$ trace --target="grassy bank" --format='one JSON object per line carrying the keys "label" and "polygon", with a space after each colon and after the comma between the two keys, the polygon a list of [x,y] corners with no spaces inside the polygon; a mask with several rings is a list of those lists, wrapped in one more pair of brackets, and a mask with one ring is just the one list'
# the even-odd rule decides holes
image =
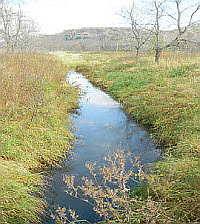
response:
{"label": "grassy bank", "polygon": [[1,126],[0,169],[0,223],[39,223],[39,219],[38,214],[42,212],[45,204],[41,197],[41,188],[44,185],[42,177],[37,171],[44,167],[59,166],[61,159],[65,158],[72,148],[73,138],[71,131],[72,125],[70,121],[70,111],[77,106],[77,99],[78,95],[74,88],[65,83],[65,79],[67,72],[67,67],[58,61],[52,56],[33,53],[17,53],[15,54],[2,54],[0,58],[0,76],[1,80],[0,85],[0,122]]}
{"label": "grassy bank", "polygon": [[[198,222],[199,202],[199,177],[198,162],[199,158],[198,139],[199,134],[198,95],[199,69],[199,55],[194,55],[179,53],[163,53],[160,63],[156,64],[151,56],[143,57],[137,62],[131,54],[114,52],[100,53],[96,53],[80,54],[72,64],[76,65],[76,70],[82,73],[96,85],[100,86],[106,91],[123,103],[125,108],[133,118],[147,124],[151,124],[153,134],[157,140],[157,143],[167,145],[166,154],[166,158],[162,161],[154,164],[154,177],[149,179],[149,192],[148,197],[142,209],[138,208],[138,215],[134,222],[147,222],[148,220],[161,223],[193,223]],[[68,54],[60,55],[63,60],[67,59]]]}

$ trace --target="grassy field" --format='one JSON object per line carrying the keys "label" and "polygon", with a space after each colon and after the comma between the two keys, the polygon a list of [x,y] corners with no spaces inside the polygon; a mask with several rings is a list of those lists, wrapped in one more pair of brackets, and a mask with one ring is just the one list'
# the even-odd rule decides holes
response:
{"label": "grassy field", "polygon": [[[139,61],[135,61],[134,56],[128,53],[112,52],[105,52],[87,53],[76,55],[67,54],[59,52],[55,54],[62,60],[65,61],[71,58],[71,66],[76,67],[76,71],[84,74],[91,82],[109,92],[112,96],[120,101],[131,116],[142,123],[151,125],[152,133],[156,140],[157,144],[165,145],[165,155],[163,160],[154,164],[152,169],[153,177],[148,179],[149,191],[149,195],[143,210],[138,208],[138,216],[135,222],[147,222],[147,216],[156,222],[163,223],[198,223],[199,201],[199,180],[200,174],[198,166],[199,158],[199,114],[198,110],[199,76],[199,67],[200,55],[193,55],[179,52],[171,53],[163,53],[160,63],[155,63],[153,57],[149,56],[142,57]],[[150,208],[148,204],[149,197],[152,203]]]}
{"label": "grassy field", "polygon": [[41,196],[44,185],[44,181],[39,170],[45,167],[59,166],[62,158],[63,160],[72,149],[73,137],[72,131],[73,125],[70,120],[70,112],[77,107],[78,92],[72,87],[65,83],[65,79],[67,72],[67,67],[50,55],[45,55],[34,53],[16,53],[14,54],[1,54],[0,61],[0,76],[1,80],[0,85],[0,123],[1,127],[0,166],[0,223],[39,223],[39,216],[44,210],[45,202]]}
{"label": "grassy field", "polygon": [[65,83],[65,77],[68,70],[73,68],[87,76],[94,84],[99,86],[122,103],[124,107],[133,118],[151,126],[153,135],[158,143],[166,146],[164,160],[153,164],[151,175],[147,178],[148,184],[141,202],[142,208],[132,205],[136,212],[136,217],[132,217],[132,221],[136,223],[156,222],[161,223],[198,223],[199,201],[199,171],[198,167],[199,157],[199,115],[198,108],[199,62],[200,56],[180,53],[163,53],[160,63],[156,64],[151,56],[142,57],[139,61],[135,61],[133,55],[121,52],[102,52],[78,54],[59,52],[53,52],[61,61],[56,61],[54,56],[32,53],[2,54],[0,60],[0,95],[1,130],[0,161],[0,223],[40,223],[39,215],[44,211],[45,203],[41,194],[45,183],[39,170],[45,167],[59,166],[61,159],[65,158],[72,148],[73,138],[71,131],[73,125],[70,120],[70,111],[77,107],[77,99],[78,95],[74,88]]}

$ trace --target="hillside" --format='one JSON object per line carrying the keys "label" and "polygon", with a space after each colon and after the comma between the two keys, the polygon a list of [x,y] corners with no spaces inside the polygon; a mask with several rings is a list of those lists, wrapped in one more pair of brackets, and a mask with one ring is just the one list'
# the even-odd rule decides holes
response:
{"label": "hillside", "polygon": [[39,35],[34,37],[32,42],[31,47],[38,50],[53,50],[74,51],[89,51],[108,50],[112,51],[113,50],[125,50],[127,47],[127,39],[130,34],[131,30],[128,28],[117,28],[112,27],[108,28],[88,28],[76,29],[66,30],[61,33],[53,35]]}
{"label": "hillside", "polygon": [[[61,33],[56,34],[52,35],[39,35],[32,37],[32,40],[29,45],[29,49],[39,50],[64,51],[74,51],[78,52],[85,51],[134,51],[134,41],[131,35],[131,28],[125,27],[109,27],[105,28],[88,28],[74,29],[66,30]],[[183,41],[179,49],[193,51],[199,51],[200,47],[200,24],[198,24],[192,27],[191,27],[187,34],[187,37],[184,37],[184,39],[191,39],[187,43]],[[164,43],[169,41],[175,34],[175,29],[170,31],[162,31],[163,41]],[[144,52],[148,52],[152,50],[152,43],[148,43],[143,49]]]}

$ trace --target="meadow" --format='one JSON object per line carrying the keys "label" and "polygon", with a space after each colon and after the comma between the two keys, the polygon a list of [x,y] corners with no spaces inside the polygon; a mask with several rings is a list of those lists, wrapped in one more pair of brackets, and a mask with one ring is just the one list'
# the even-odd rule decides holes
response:
{"label": "meadow", "polygon": [[[143,197],[143,204],[140,208],[136,206],[137,212],[137,216],[132,218],[132,222],[139,223],[147,222],[150,220],[157,223],[197,223],[199,210],[199,169],[198,165],[199,159],[199,114],[198,110],[199,76],[199,55],[181,52],[164,52],[159,63],[155,63],[152,55],[143,56],[137,61],[132,54],[120,52],[95,52],[93,53],[83,53],[76,56],[76,60],[72,61],[71,65],[75,67],[76,71],[82,73],[95,85],[99,86],[124,105],[127,112],[136,120],[151,126],[151,132],[156,144],[163,147],[163,159],[149,167],[151,175],[146,178],[146,197]],[[56,55],[63,61],[68,60],[69,54],[65,54],[57,52]],[[146,218],[151,216],[151,220]],[[134,190],[132,195],[134,199]]]}
{"label": "meadow", "polygon": [[73,147],[74,138],[72,133],[73,127],[70,118],[71,111],[78,106],[77,102],[78,94],[76,90],[65,82],[68,67],[53,57],[54,56],[35,53],[12,53],[10,54],[2,53],[0,57],[0,76],[1,80],[0,85],[0,122],[1,126],[0,169],[0,223],[39,223],[41,215],[44,211],[46,203],[42,196],[42,193],[45,186],[45,182],[42,175],[43,168],[49,168],[61,165],[61,161],[70,153]]}
{"label": "meadow", "polygon": [[[130,219],[132,223],[198,223],[199,201],[199,170],[198,166],[199,158],[199,114],[198,110],[199,64],[200,55],[180,52],[164,52],[159,63],[155,63],[153,56],[149,55],[142,56],[139,60],[135,60],[133,54],[121,52],[98,52],[77,54],[66,52],[53,52],[54,55],[33,53],[23,53],[1,54],[0,61],[0,94],[1,132],[0,165],[0,223],[39,223],[41,215],[44,211],[46,204],[42,194],[44,188],[46,184],[42,176],[43,168],[60,166],[62,160],[66,158],[73,148],[74,137],[72,132],[74,127],[70,119],[70,114],[73,109],[78,107],[78,94],[75,88],[68,85],[65,81],[67,71],[74,69],[78,72],[82,73],[95,85],[99,86],[124,105],[125,109],[134,120],[150,125],[152,137],[157,145],[163,148],[163,159],[149,166],[149,173],[145,176],[144,185],[131,191],[132,202],[129,209],[135,214]],[[124,219],[123,214],[119,213],[120,220]],[[139,204],[133,204],[136,199]]]}

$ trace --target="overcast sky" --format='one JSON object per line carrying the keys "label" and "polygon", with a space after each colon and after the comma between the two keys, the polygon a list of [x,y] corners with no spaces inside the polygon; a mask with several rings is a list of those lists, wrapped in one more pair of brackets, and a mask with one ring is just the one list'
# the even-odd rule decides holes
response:
{"label": "overcast sky", "polygon": [[[130,5],[133,0],[23,0],[24,4],[24,9],[25,13],[37,22],[41,33],[51,34],[61,32],[64,30],[76,28],[87,27],[124,26],[126,26],[126,24],[122,17],[118,15],[122,7]],[[200,0],[181,0],[186,3],[193,4],[199,2]],[[149,1],[147,0],[137,0],[138,3],[142,1]]]}
{"label": "overcast sky", "polygon": [[50,34],[60,32],[66,29],[85,27],[91,27],[114,26],[124,26],[125,23],[122,18],[116,13],[120,11],[120,8],[127,4],[131,0],[27,0],[24,5],[24,9],[27,15],[31,17],[39,24],[40,32]]}

